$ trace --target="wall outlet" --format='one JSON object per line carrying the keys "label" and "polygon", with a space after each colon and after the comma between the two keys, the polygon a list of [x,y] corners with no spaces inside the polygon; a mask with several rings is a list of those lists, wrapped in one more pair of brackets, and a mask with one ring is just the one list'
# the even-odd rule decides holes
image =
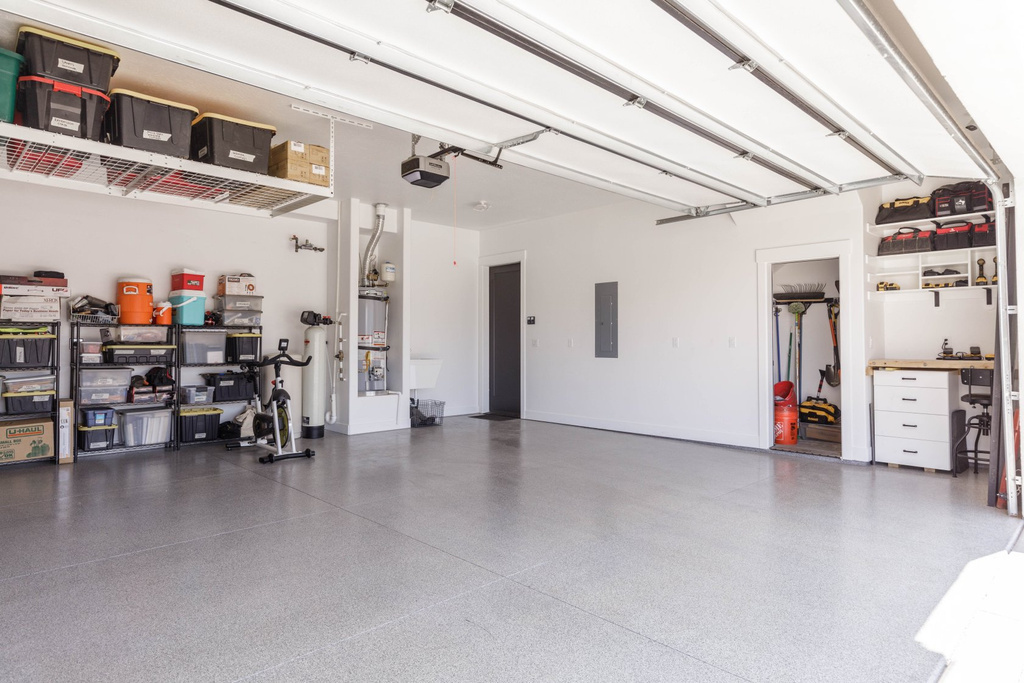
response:
{"label": "wall outlet", "polygon": [[680,341],[679,337],[672,337],[671,340],[671,346],[674,350],[679,348]]}
{"label": "wall outlet", "polygon": [[574,342],[573,338],[568,338],[567,344],[568,348],[573,348],[574,344]]}
{"label": "wall outlet", "polygon": [[729,338],[728,336],[727,344],[729,349],[734,349],[737,347],[736,338],[731,336]]}
{"label": "wall outlet", "polygon": [[531,346],[535,348],[539,348],[539,340],[535,338],[534,337],[531,341]]}

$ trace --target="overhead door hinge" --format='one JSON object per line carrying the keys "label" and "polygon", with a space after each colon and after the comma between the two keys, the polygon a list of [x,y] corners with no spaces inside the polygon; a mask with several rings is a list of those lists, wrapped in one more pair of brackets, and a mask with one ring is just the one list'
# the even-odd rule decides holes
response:
{"label": "overhead door hinge", "polygon": [[1015,391],[1011,391],[1010,394],[1011,401],[1018,401],[1020,400],[1020,396],[1019,392]]}
{"label": "overhead door hinge", "polygon": [[1015,315],[1018,313],[1018,309],[1016,305],[1008,305],[1007,308],[1007,313],[1010,315]]}
{"label": "overhead door hinge", "polygon": [[1013,198],[1008,197],[999,200],[998,205],[999,208],[1011,208],[1015,207],[1015,202]]}

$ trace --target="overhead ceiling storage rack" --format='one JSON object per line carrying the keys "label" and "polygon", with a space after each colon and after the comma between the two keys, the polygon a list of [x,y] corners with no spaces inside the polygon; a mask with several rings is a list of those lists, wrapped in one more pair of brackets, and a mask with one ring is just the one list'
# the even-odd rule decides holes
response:
{"label": "overhead ceiling storage rack", "polygon": [[[93,141],[0,122],[0,178],[172,204],[193,206],[227,212],[267,217],[279,216],[333,196],[333,170],[330,187],[324,187]],[[331,145],[333,157],[333,125]]]}

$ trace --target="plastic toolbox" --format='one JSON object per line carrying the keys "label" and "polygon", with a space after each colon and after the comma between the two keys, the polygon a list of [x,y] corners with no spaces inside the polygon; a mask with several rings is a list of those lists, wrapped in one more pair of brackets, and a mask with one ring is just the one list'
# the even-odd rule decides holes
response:
{"label": "plastic toolbox", "polygon": [[53,411],[56,393],[53,389],[49,391],[21,392],[3,392],[7,414],[43,413]]}
{"label": "plastic toolbox", "polygon": [[18,377],[8,376],[3,381],[3,391],[12,393],[56,391],[56,375],[35,375]]}
{"label": "plastic toolbox", "polygon": [[215,306],[216,310],[225,311],[239,311],[262,312],[262,308],[263,296],[251,295],[218,295],[215,299]]}
{"label": "plastic toolbox", "polygon": [[208,407],[206,408],[181,410],[179,417],[179,435],[180,441],[185,442],[209,441],[217,439],[222,409]]}
{"label": "plastic toolbox", "polygon": [[182,330],[183,357],[182,362],[186,364],[209,364],[225,362],[225,350],[227,333],[222,330],[208,330],[198,329],[196,330]]}
{"label": "plastic toolbox", "polygon": [[114,426],[114,418],[115,412],[112,408],[106,407],[89,408],[81,410],[81,421],[84,426],[89,427],[110,427]]}
{"label": "plastic toolbox", "polygon": [[4,49],[0,49],[0,121],[7,122],[13,122],[14,118],[18,77],[24,60],[22,56]]}
{"label": "plastic toolbox", "polygon": [[47,333],[35,334],[28,334],[21,332],[0,331],[0,367],[41,367],[50,365],[53,344],[56,335]]}
{"label": "plastic toolbox", "polygon": [[92,88],[104,92],[109,89],[110,80],[120,61],[119,55],[110,49],[32,27],[23,26],[19,30],[17,51],[25,58],[25,74],[42,76]]}
{"label": "plastic toolbox", "polygon": [[180,394],[179,399],[183,404],[195,404],[212,403],[214,391],[212,386],[182,386],[179,390]]}
{"label": "plastic toolbox", "polygon": [[259,359],[259,354],[261,335],[256,333],[227,334],[227,356],[228,362],[238,363],[255,361]]}
{"label": "plastic toolbox", "polygon": [[247,400],[253,397],[255,392],[255,387],[252,377],[245,373],[227,372],[229,373],[211,373],[203,375],[208,385],[214,388],[213,400],[217,402]]}
{"label": "plastic toolbox", "polygon": [[[116,327],[100,328],[101,342],[116,343],[166,344],[168,339],[168,326],[118,326]],[[101,348],[93,347],[96,351],[89,351],[95,353],[101,352]]]}
{"label": "plastic toolbox", "polygon": [[188,105],[161,99],[123,89],[114,89],[109,94],[111,103],[104,122],[105,132],[109,142],[113,144],[183,158],[189,157],[191,134],[191,121],[199,114],[198,110]]}
{"label": "plastic toolbox", "polygon": [[277,130],[271,125],[251,122],[211,113],[203,113],[192,122],[191,143],[191,159],[198,161],[231,168],[256,172],[266,175],[268,172],[271,141]]}
{"label": "plastic toolbox", "polygon": [[261,326],[261,313],[249,311],[221,311],[222,321],[223,326],[257,327]]}
{"label": "plastic toolbox", "polygon": [[81,369],[79,373],[79,386],[87,387],[129,386],[133,372],[133,368],[103,368],[101,369]]}
{"label": "plastic toolbox", "polygon": [[118,411],[118,423],[123,445],[127,447],[164,444],[170,442],[172,438],[173,409],[168,408],[125,410]]}
{"label": "plastic toolbox", "polygon": [[109,344],[103,346],[104,362],[114,364],[152,365],[167,365],[173,363],[174,359],[175,347],[171,345],[143,345]]}
{"label": "plastic toolbox", "polygon": [[109,98],[101,91],[36,76],[19,77],[18,108],[22,115],[22,124],[33,128],[91,140],[101,140],[104,115],[109,105]]}
{"label": "plastic toolbox", "polygon": [[78,391],[78,405],[83,406],[113,404],[122,404],[127,402],[127,397],[129,386],[125,385],[123,386],[110,386],[80,387]]}
{"label": "plastic toolbox", "polygon": [[82,451],[93,451],[106,450],[112,447],[114,441],[115,426],[78,426],[78,448]]}

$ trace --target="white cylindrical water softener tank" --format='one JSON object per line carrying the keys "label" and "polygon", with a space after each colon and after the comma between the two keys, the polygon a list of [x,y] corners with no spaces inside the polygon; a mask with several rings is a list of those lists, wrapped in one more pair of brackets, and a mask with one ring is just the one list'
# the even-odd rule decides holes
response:
{"label": "white cylindrical water softener tank", "polygon": [[302,414],[301,437],[310,439],[323,438],[325,433],[326,378],[327,348],[326,333],[322,326],[308,326],[304,335],[304,357],[311,358],[310,364],[302,368]]}
{"label": "white cylindrical water softener tank", "polygon": [[361,288],[358,297],[358,320],[357,331],[358,337],[356,366],[358,370],[357,392],[370,395],[387,390],[387,352],[389,348],[387,341],[387,313],[389,297],[384,289],[368,288]]}
{"label": "white cylindrical water softener tank", "polygon": [[385,261],[380,273],[380,277],[382,281],[390,283],[395,281],[396,279],[397,270],[395,265],[389,261]]}

